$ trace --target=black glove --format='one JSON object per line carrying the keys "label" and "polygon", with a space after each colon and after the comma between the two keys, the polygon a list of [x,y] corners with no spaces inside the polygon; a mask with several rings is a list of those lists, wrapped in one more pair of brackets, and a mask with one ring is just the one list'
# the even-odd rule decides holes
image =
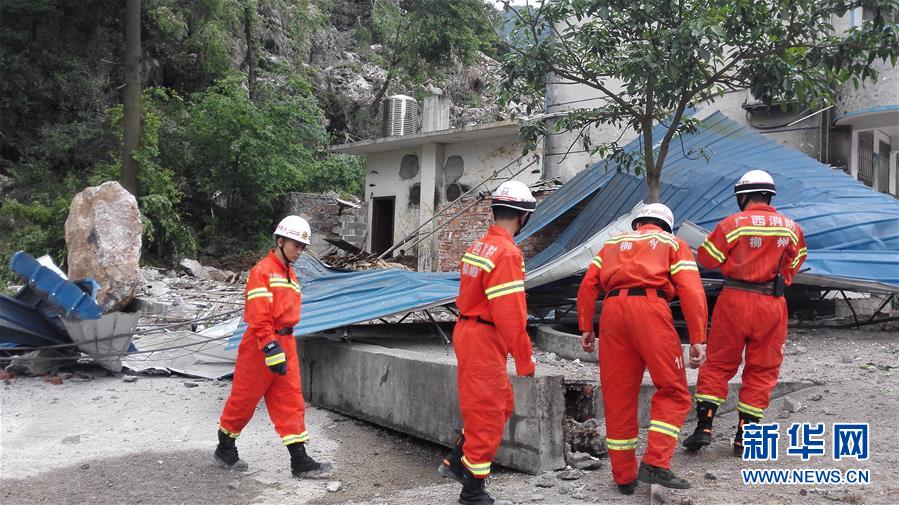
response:
{"label": "black glove", "polygon": [[278,341],[275,340],[268,343],[262,349],[265,354],[265,362],[272,373],[276,373],[283,376],[287,374],[287,362],[286,357]]}

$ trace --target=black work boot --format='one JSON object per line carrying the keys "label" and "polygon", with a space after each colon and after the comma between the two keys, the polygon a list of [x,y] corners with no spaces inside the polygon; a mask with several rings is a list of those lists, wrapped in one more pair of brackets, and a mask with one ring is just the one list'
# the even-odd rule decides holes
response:
{"label": "black work boot", "polygon": [[238,451],[235,442],[235,438],[219,429],[218,434],[218,445],[214,452],[214,465],[226,469],[236,471],[246,471],[249,465],[244,461],[239,459]]}
{"label": "black work boot", "polygon": [[306,453],[305,444],[300,442],[286,445],[291,457],[291,472],[293,477],[299,479],[320,477],[334,469],[332,464],[327,462],[318,463]]}
{"label": "black work boot", "polygon": [[622,494],[627,495],[633,495],[635,492],[637,487],[638,481],[634,481],[626,484],[617,484],[618,489]]}
{"label": "black work boot", "polygon": [[689,489],[691,486],[687,480],[677,477],[670,469],[663,468],[641,463],[639,467],[638,476],[638,480],[651,484],[658,484],[665,487],[677,489]]}
{"label": "black work boot", "polygon": [[460,435],[457,440],[451,452],[447,454],[437,469],[438,473],[444,477],[452,479],[460,483],[464,483],[463,479],[466,472],[461,460],[463,453],[464,435]]}
{"label": "black work boot", "polygon": [[459,498],[458,503],[465,505],[513,505],[512,502],[505,500],[495,500],[486,492],[485,485],[486,479],[478,479],[466,470],[463,473],[463,487]]}
{"label": "black work boot", "polygon": [[761,422],[761,417],[757,417],[743,412],[738,412],[739,419],[733,444],[733,455],[738,458],[742,458],[743,450],[743,446],[742,442],[743,436],[743,426],[746,424],[752,424]]}
{"label": "black work boot", "polygon": [[697,452],[702,448],[711,444],[712,440],[712,423],[718,407],[715,403],[700,401],[696,403],[697,421],[697,425],[693,434],[685,439],[681,444],[690,452]]}

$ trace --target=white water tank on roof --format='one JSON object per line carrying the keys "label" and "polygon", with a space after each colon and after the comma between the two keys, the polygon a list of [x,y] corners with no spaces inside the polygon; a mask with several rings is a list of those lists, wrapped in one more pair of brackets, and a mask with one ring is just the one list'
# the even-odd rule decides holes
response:
{"label": "white water tank on roof", "polygon": [[383,125],[384,129],[383,133],[385,137],[393,136],[414,134],[416,132],[418,117],[418,105],[414,98],[404,95],[397,94],[386,98],[383,103],[384,117]]}

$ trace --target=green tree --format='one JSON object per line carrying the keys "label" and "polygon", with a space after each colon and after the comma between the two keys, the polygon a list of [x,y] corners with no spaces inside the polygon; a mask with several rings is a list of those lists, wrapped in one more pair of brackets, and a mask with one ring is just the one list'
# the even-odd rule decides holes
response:
{"label": "green tree", "polygon": [[[679,1],[667,0],[554,0],[514,11],[516,25],[507,40],[508,52],[503,61],[502,99],[542,105],[547,73],[595,89],[606,101],[599,107],[574,110],[556,122],[558,130],[577,130],[587,150],[616,160],[646,177],[651,202],[659,201],[661,171],[672,141],[678,133],[695,129],[696,123],[683,114],[691,104],[710,101],[727,90],[747,88],[768,103],[833,104],[841,84],[876,78],[875,59],[889,60],[894,66],[899,49],[899,29],[891,17],[899,4],[896,0],[779,0],[764,2],[745,0]],[[592,146],[585,132],[589,127],[611,124],[636,131],[642,139],[642,152],[633,156],[615,143]],[[872,19],[841,34],[830,21],[859,6],[876,11]],[[547,130],[545,120],[537,120],[522,128],[531,141]],[[653,123],[662,122],[666,129],[661,139],[653,138]]]}
{"label": "green tree", "polygon": [[401,0],[373,0],[372,23],[377,39],[385,48],[384,66],[388,73],[385,81],[374,97],[371,108],[372,113],[377,111],[381,101],[393,80],[400,76],[419,81],[428,76],[436,76],[435,68],[449,63],[455,57],[465,64],[470,64],[479,50],[493,54],[497,40],[489,21],[496,15],[496,11],[482,0]]}
{"label": "green tree", "polygon": [[187,147],[181,166],[181,173],[190,174],[191,186],[188,196],[194,214],[212,235],[231,235],[238,238],[257,236],[259,230],[268,228],[284,194],[304,188],[317,168],[321,149],[328,140],[322,124],[322,115],[307,83],[297,78],[291,79],[285,88],[259,93],[266,98],[253,103],[243,85],[243,75],[236,74],[216,82],[206,91],[193,96],[182,134]]}

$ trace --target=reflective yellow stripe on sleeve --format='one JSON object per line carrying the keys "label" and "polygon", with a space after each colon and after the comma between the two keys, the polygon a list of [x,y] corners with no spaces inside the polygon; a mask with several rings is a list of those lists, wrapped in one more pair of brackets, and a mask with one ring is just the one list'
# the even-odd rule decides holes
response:
{"label": "reflective yellow stripe on sleeve", "polygon": [[710,241],[707,238],[701,245],[700,247],[706,250],[707,253],[720,263],[724,262],[726,258],[725,254],[718,250],[716,246]]}
{"label": "reflective yellow stripe on sleeve", "polygon": [[248,301],[255,298],[267,298],[271,301],[273,294],[266,288],[257,288],[248,291],[246,296],[246,300]]}
{"label": "reflective yellow stripe on sleeve", "polygon": [[670,270],[671,276],[683,270],[689,270],[698,271],[698,267],[695,261],[684,260],[675,263],[671,265]]}
{"label": "reflective yellow stripe on sleeve", "polygon": [[790,268],[796,268],[800,262],[803,257],[807,256],[807,248],[801,248],[797,253],[797,255],[792,262]]}
{"label": "reflective yellow stripe on sleeve", "polygon": [[476,255],[470,252],[466,252],[461,261],[468,264],[478,267],[489,273],[491,271],[495,268],[495,264],[488,258]]}
{"label": "reflective yellow stripe on sleeve", "polygon": [[602,267],[602,261],[601,257],[597,256],[592,259],[591,263],[596,266],[596,267],[601,269]]}
{"label": "reflective yellow stripe on sleeve", "polygon": [[514,293],[525,291],[524,282],[525,281],[519,280],[497,285],[484,290],[488,300]]}

